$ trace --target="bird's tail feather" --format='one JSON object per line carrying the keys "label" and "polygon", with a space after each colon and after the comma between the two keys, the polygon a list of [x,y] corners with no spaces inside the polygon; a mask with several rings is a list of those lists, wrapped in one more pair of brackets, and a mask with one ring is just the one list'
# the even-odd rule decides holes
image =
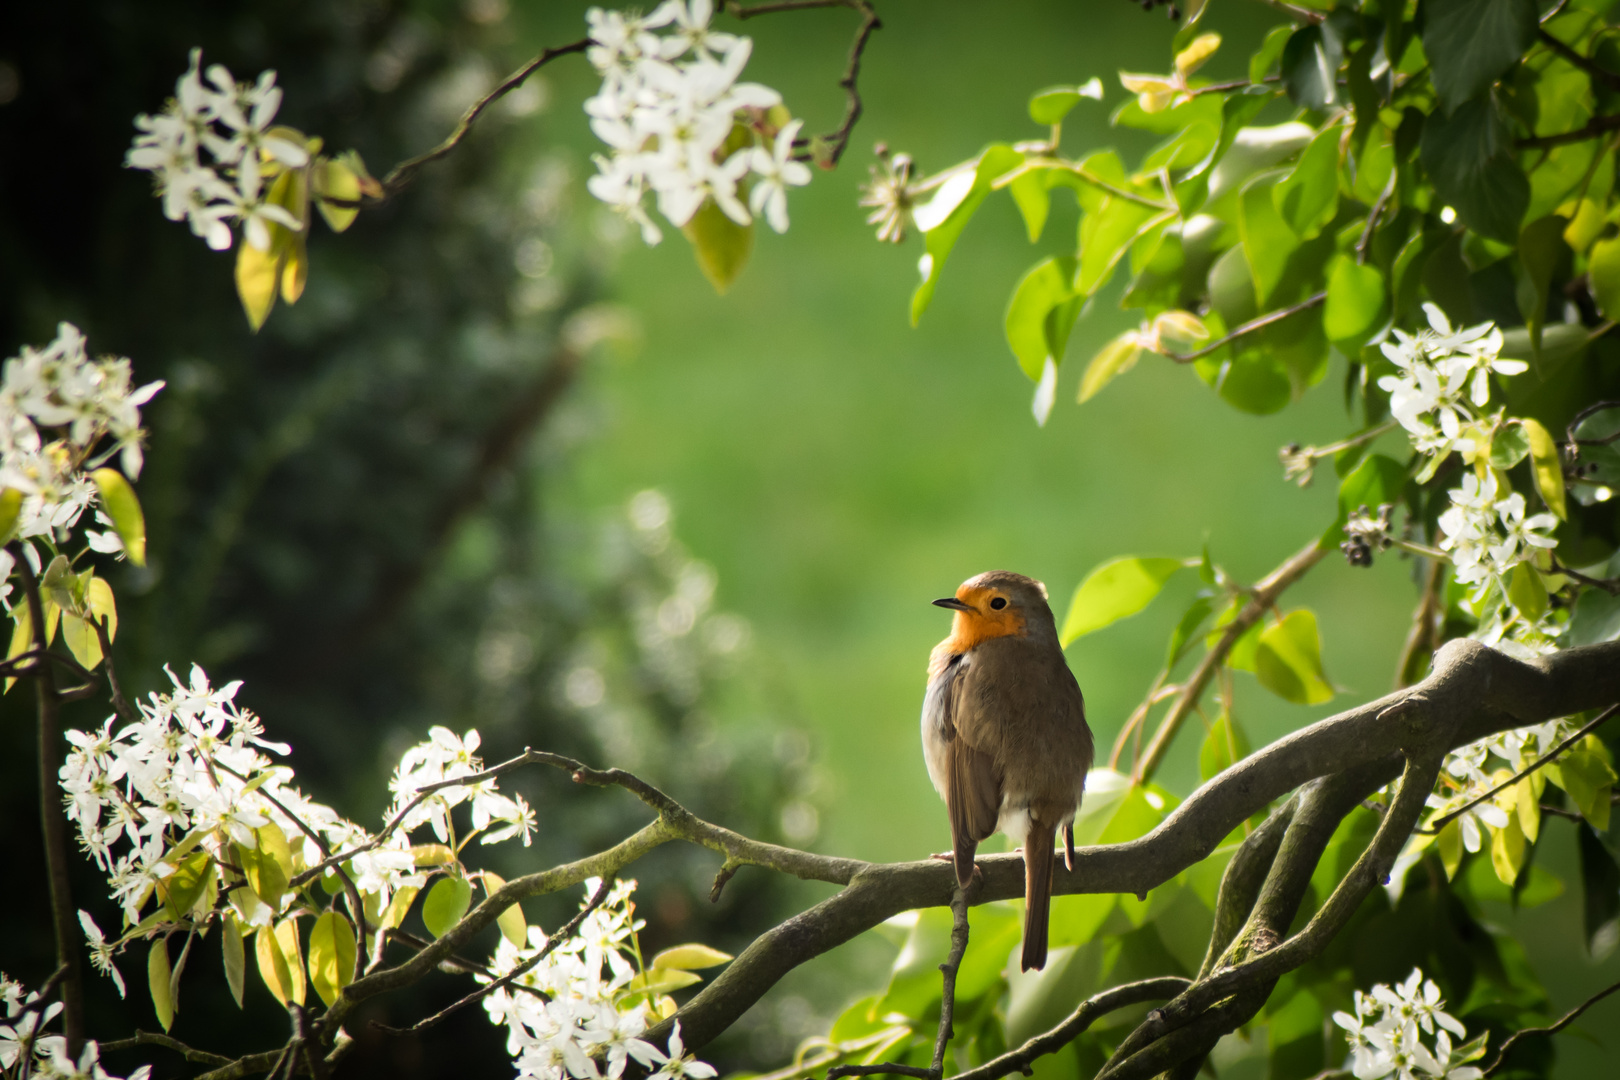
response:
{"label": "bird's tail feather", "polygon": [[1049,912],[1055,854],[1055,828],[1033,821],[1024,841],[1024,856],[1026,867],[1025,913],[1022,958],[1022,970],[1041,970],[1047,959]]}

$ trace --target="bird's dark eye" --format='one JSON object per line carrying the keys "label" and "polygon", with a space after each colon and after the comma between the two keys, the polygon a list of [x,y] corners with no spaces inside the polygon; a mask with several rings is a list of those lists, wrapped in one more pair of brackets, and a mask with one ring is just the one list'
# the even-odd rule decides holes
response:
{"label": "bird's dark eye", "polygon": [[997,597],[991,600],[990,605],[991,609],[999,610],[1005,608],[1007,604],[1007,600],[1002,597]]}

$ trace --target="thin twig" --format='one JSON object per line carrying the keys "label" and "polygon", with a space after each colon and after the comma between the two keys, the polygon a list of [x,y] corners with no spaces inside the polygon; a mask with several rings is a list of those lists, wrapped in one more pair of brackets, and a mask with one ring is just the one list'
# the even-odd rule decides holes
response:
{"label": "thin twig", "polygon": [[1364,263],[1378,222],[1395,191],[1399,175],[1398,169],[1392,168],[1389,180],[1370,211],[1364,230],[1355,247],[1357,264]]}
{"label": "thin twig", "polygon": [[1620,982],[1616,982],[1593,995],[1574,1008],[1553,1024],[1547,1027],[1523,1029],[1508,1037],[1502,1045],[1495,1060],[1484,1072],[1483,1076],[1488,1078],[1500,1068],[1512,1046],[1522,1038],[1534,1036],[1555,1034],[1567,1026],[1593,1005],[1607,996],[1620,990]]}
{"label": "thin twig", "polygon": [[1408,686],[1407,676],[1418,656],[1426,647],[1431,654],[1435,649],[1434,639],[1438,634],[1440,616],[1444,613],[1440,595],[1445,579],[1445,569],[1450,563],[1440,559],[1431,559],[1421,599],[1413,615],[1412,624],[1398,660],[1395,681],[1397,690]]}
{"label": "thin twig", "polygon": [[1556,37],[1544,28],[1539,28],[1538,37],[1566,61],[1588,73],[1594,79],[1602,83],[1611,90],[1620,90],[1620,75],[1597,64],[1593,59],[1582,54],[1567,43]]}
{"label": "thin twig", "polygon": [[218,1066],[229,1065],[234,1059],[215,1053],[194,1048],[166,1034],[138,1030],[132,1037],[99,1043],[99,1050],[103,1053],[117,1052],[143,1045],[156,1045],[179,1053],[188,1061],[200,1064]]}
{"label": "thin twig", "polygon": [[1582,584],[1604,590],[1612,596],[1620,596],[1620,579],[1607,579],[1595,578],[1575,570],[1561,563],[1554,555],[1551,564],[1554,572],[1570,578]]}
{"label": "thin twig", "polygon": [[391,1034],[399,1035],[417,1032],[434,1026],[455,1012],[510,984],[536,966],[561,944],[572,938],[585,918],[599,907],[606,898],[614,882],[612,877],[604,877],[596,891],[583,908],[567,923],[548,939],[547,944],[535,955],[502,977],[470,994],[435,1014],[407,1028],[395,1028],[374,1021],[372,1026]]}
{"label": "thin twig", "polygon": [[[63,1006],[63,1027],[69,1057],[77,1061],[86,1037],[79,928],[69,875],[73,851],[68,839],[68,825],[59,786],[59,775],[64,759],[58,693],[51,665],[37,663],[31,674],[35,685],[38,722],[37,758],[41,824],[58,967],[66,969],[61,979],[61,999]],[[49,650],[39,582],[22,551],[14,543],[10,548],[26,596],[33,646],[42,651]]]}
{"label": "thin twig", "polygon": [[1580,129],[1545,136],[1525,137],[1517,139],[1515,145],[1520,148],[1549,148],[1587,140],[1620,128],[1620,114],[1607,114],[1595,117]]}
{"label": "thin twig", "polygon": [[1427,826],[1413,831],[1429,835],[1435,835],[1448,824],[1474,807],[1492,798],[1552,761],[1620,711],[1620,703],[1608,708],[1595,718],[1524,769],[1484,793],[1452,811],[1435,819]]}
{"label": "thin twig", "polygon": [[1191,362],[1212,353],[1238,338],[1285,319],[1295,314],[1322,305],[1327,297],[1327,292],[1323,291],[1287,308],[1267,313],[1240,325],[1224,336],[1199,349],[1189,353],[1166,353],[1162,354],[1179,363]]}
{"label": "thin twig", "polygon": [[1282,593],[1321,560],[1328,550],[1314,539],[1255,587],[1247,603],[1224,629],[1221,638],[1210,648],[1186,682],[1181,695],[1161,722],[1142,757],[1132,770],[1135,783],[1145,783],[1152,775],[1168,750],[1170,743],[1239,638],[1264,616]]}
{"label": "thin twig", "polygon": [[[935,1077],[943,1076],[945,1056],[949,1043],[954,1037],[954,1012],[956,1001],[956,985],[959,968],[969,941],[970,929],[968,917],[969,902],[966,890],[959,885],[951,901],[953,924],[950,952],[945,962],[939,965],[942,976],[942,996],[941,1011],[932,1060],[932,1072]],[[969,888],[976,889],[977,882],[970,881]]]}
{"label": "thin twig", "polygon": [[584,52],[592,43],[588,37],[565,45],[546,49],[515,71],[488,93],[467,109],[450,135],[434,148],[394,166],[382,181],[383,199],[389,198],[405,188],[423,166],[446,156],[455,150],[469,133],[473,125],[489,106],[519,86],[538,69],[560,56]]}
{"label": "thin twig", "polygon": [[129,724],[138,723],[141,718],[140,713],[130,703],[123,691],[115,670],[107,617],[103,615],[102,619],[92,619],[91,624],[95,629],[100,646],[111,700],[120,719]]}

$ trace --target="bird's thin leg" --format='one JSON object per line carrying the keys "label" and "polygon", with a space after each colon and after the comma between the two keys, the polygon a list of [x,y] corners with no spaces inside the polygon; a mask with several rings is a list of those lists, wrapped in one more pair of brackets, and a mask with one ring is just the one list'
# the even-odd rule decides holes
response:
{"label": "bird's thin leg", "polygon": [[1074,828],[1072,820],[1063,826],[1065,839],[1064,858],[1066,869],[1072,872],[1074,863]]}

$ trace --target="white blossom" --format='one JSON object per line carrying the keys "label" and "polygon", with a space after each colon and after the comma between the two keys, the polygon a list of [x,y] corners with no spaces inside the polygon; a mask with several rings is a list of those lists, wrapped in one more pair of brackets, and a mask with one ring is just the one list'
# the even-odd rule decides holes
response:
{"label": "white blossom", "polygon": [[[1482,1070],[1460,1061],[1451,1037],[1466,1038],[1466,1027],[1445,1011],[1438,986],[1415,968],[1407,979],[1394,987],[1379,983],[1367,994],[1357,990],[1353,996],[1355,1013],[1334,1012],[1333,1022],[1344,1030],[1352,1054],[1347,1064],[1357,1080],[1379,1080],[1385,1076],[1403,1080],[1478,1080]],[[1425,1040],[1426,1035],[1433,1038],[1432,1048]]]}

